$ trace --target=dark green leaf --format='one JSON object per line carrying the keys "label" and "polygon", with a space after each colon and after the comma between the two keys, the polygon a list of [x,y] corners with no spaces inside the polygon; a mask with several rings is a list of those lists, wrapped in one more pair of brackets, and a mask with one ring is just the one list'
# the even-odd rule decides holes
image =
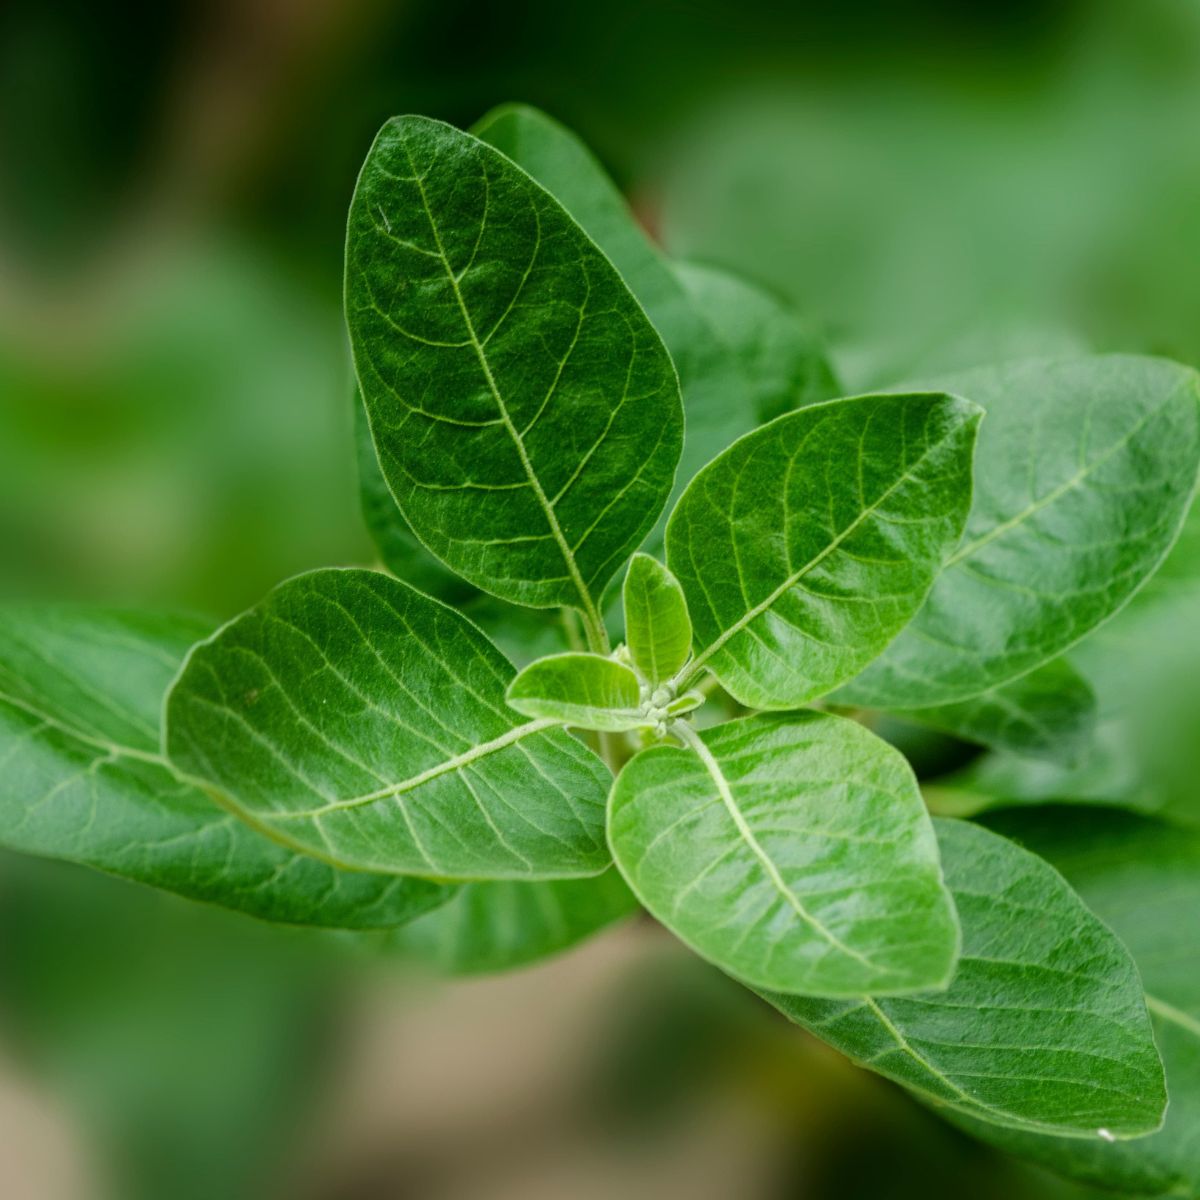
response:
{"label": "dark green leaf", "polygon": [[678,380],[662,341],[612,265],[555,199],[502,154],[470,135],[424,117],[402,117],[385,124],[367,157],[352,202],[347,240],[346,303],[353,352],[382,472],[407,522],[426,546],[462,576],[499,597],[536,607],[575,605],[599,624],[595,597],[658,518],[670,490],[683,436]]}
{"label": "dark green leaf", "polygon": [[623,768],[610,798],[609,837],[616,862],[640,900],[652,914],[702,955],[753,985],[832,996],[942,987],[952,975],[959,936],[951,902],[941,880],[936,842],[913,776],[902,756],[855,722],[810,712],[735,721],[697,734],[681,726],[689,747],[660,746],[642,752]]}
{"label": "dark green leaf", "polygon": [[955,551],[917,618],[879,659],[841,693],[847,702],[874,707],[912,707],[956,702],[1003,684],[1056,657],[1123,606],[1160,563],[1176,538],[1194,489],[1200,457],[1200,409],[1195,372],[1164,360],[1111,356],[1060,362],[1029,362],[973,371],[939,383],[982,404],[989,414],[980,440],[974,501],[964,543]]}
{"label": "dark green leaf", "polygon": [[1200,943],[1200,834],[1131,814],[1073,809],[1007,814],[994,818],[999,828],[1049,858],[1093,910],[1126,943],[1140,969],[1158,1044],[1166,1067],[1170,1103],[1162,1130],[1148,1137],[1118,1144],[1068,1141],[968,1125],[972,1131],[994,1143],[1070,1176],[1107,1188],[1143,1195],[1200,1198],[1200,978],[1196,971]]}
{"label": "dark green leaf", "polygon": [[448,603],[461,605],[479,595],[478,591],[450,570],[421,544],[401,514],[380,470],[361,395],[357,391],[354,399],[355,433],[361,504],[364,521],[379,553],[382,563],[391,573],[417,589]]}
{"label": "dark green leaf", "polygon": [[994,1125],[1097,1140],[1132,1138],[1159,1127],[1167,1098],[1138,972],[1127,951],[1047,863],[1001,837],[964,821],[936,821],[946,875],[962,925],[962,954],[954,980],[943,993],[883,1000],[868,998],[836,1003],[775,994],[768,997],[781,1011],[859,1063],[901,1083],[938,1108]]}
{"label": "dark green leaf", "polygon": [[81,863],[107,872],[276,921],[357,928],[394,927],[449,898],[451,891],[420,880],[341,871],[269,841],[175,775],[158,751],[162,697],[190,644],[209,629],[190,619],[112,611],[21,608],[0,614],[0,759],[4,764],[4,788],[0,795],[0,842],[19,851]]}
{"label": "dark green leaf", "polygon": [[692,628],[682,588],[670,571],[651,557],[640,553],[632,558],[624,583],[623,600],[627,646],[634,665],[652,687],[667,682],[686,662],[691,651]]}
{"label": "dark green leaf", "polygon": [[676,506],[667,527],[667,561],[683,585],[695,631],[695,668],[705,665],[737,700],[753,708],[793,708],[849,679],[882,650],[920,607],[941,565],[959,539],[970,503],[972,454],[980,413],[973,404],[940,393],[862,397],[807,407],[740,439],[696,477]]}
{"label": "dark green leaf", "polygon": [[1065,659],[1056,659],[1020,678],[956,704],[893,712],[954,734],[964,740],[1034,758],[1043,758],[1069,766],[1079,762],[1093,744],[1096,720],[1096,699],[1089,685]]}
{"label": "dark green leaf", "polygon": [[491,882],[465,885],[451,903],[429,915],[384,936],[384,945],[403,957],[426,963],[447,975],[465,975],[513,969],[567,949],[636,910],[638,904],[615,869],[611,869],[594,878],[535,882]]}
{"label": "dark green leaf", "polygon": [[364,570],[323,570],[284,582],[257,606],[193,649],[167,699],[166,747],[178,768],[219,788],[241,815],[276,838],[340,866],[450,878],[543,878],[595,874],[609,861],[603,841],[604,800],[609,774],[592,753],[546,720],[519,724],[503,698],[514,669],[465,617],[388,576]]}
{"label": "dark green leaf", "polygon": [[710,265],[688,262],[674,266],[695,305],[705,316],[738,362],[751,391],[757,423],[764,423],[807,404],[833,399],[842,393],[816,337],[784,301],[729,272]]}

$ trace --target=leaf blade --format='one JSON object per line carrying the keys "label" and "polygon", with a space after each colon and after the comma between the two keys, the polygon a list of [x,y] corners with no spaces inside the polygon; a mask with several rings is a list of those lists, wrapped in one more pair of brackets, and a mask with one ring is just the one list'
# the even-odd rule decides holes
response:
{"label": "leaf blade", "polygon": [[280,585],[264,601],[194,648],[167,699],[166,744],[169,756],[183,771],[217,785],[245,817],[283,841],[351,868],[451,879],[568,877],[595,874],[607,864],[601,824],[608,773],[596,757],[549,722],[518,722],[503,700],[514,669],[485,636],[458,613],[387,576],[354,568],[313,571]]}
{"label": "leaf blade", "polygon": [[71,861],[131,880],[278,922],[367,929],[397,925],[449,899],[453,890],[410,878],[341,872],[268,841],[174,774],[158,752],[161,698],[190,645],[210,628],[190,618],[94,609],[9,609],[0,614],[0,754],[6,763],[6,786],[0,799],[3,844],[21,852]]}
{"label": "leaf blade", "polygon": [[614,268],[556,200],[509,160],[476,138],[426,118],[404,117],[387,122],[369,152],[352,201],[347,240],[346,299],[352,349],[383,473],[405,518],[425,545],[463,577],[502,598],[536,607],[578,606],[599,624],[595,596],[654,522],[670,490],[683,434],[678,382],[665,346]]}
{"label": "leaf blade", "polygon": [[527,717],[548,719],[581,728],[615,732],[637,728],[650,723],[641,711],[638,679],[630,668],[611,658],[593,654],[570,652],[538,659],[519,672],[508,687],[506,698],[510,706]]}
{"label": "leaf blade", "polygon": [[956,977],[942,994],[833,1003],[777,994],[765,997],[789,1017],[855,1060],[900,1083],[930,1103],[984,1122],[1065,1137],[1138,1137],[1161,1125],[1167,1094],[1137,971],[1126,950],[1048,864],[993,833],[961,821],[937,820],[946,877],[963,925],[963,949]]}
{"label": "leaf blade", "polygon": [[623,587],[623,600],[627,646],[635,665],[652,688],[667,682],[685,665],[691,651],[692,628],[682,587],[669,570],[648,555],[637,553],[632,558]]}
{"label": "leaf blade", "polygon": [[911,773],[901,756],[858,724],[823,714],[808,712],[738,721],[687,736],[696,753],[666,745],[642,752],[623,768],[609,800],[609,838],[617,864],[642,904],[698,953],[751,983],[775,978],[782,987],[830,995],[856,995],[873,986],[899,990],[937,986],[949,978],[957,952],[957,928],[950,899],[942,886],[934,838]]}
{"label": "leaf blade", "polygon": [[562,952],[632,914],[638,905],[614,867],[593,878],[529,883],[507,881],[464,885],[450,903],[424,917],[382,937],[386,950],[403,958],[427,964],[445,975],[460,976],[511,970]]}
{"label": "leaf blade", "polygon": [[970,501],[971,458],[980,412],[972,403],[938,393],[861,397],[806,407],[743,437],[701,472],[683,494],[667,525],[667,561],[684,588],[698,649],[692,670],[705,664],[737,700],[758,709],[794,708],[851,677],[884,648],[921,606],[940,566],[959,539]]}
{"label": "leaf blade", "polygon": [[872,707],[912,707],[955,702],[1016,678],[1062,653],[1123,606],[1165,557],[1182,525],[1200,468],[1200,389],[1195,372],[1167,361],[1116,355],[1056,362],[1027,362],[969,372],[946,383],[980,402],[989,413],[981,436],[974,502],[965,540],[940,576],[923,610],[893,645],[842,691],[844,700]]}

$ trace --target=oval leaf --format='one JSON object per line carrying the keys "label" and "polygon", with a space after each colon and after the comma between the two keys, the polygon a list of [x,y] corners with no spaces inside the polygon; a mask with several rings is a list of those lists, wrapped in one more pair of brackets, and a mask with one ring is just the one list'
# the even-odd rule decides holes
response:
{"label": "oval leaf", "polygon": [[1113,355],[1065,362],[1029,362],[969,372],[944,384],[982,404],[987,411],[976,467],[975,498],[964,542],[951,557],[915,622],[839,698],[873,707],[913,707],[956,702],[1011,680],[1062,653],[1124,605],[1162,560],[1176,538],[1195,487],[1200,456],[1200,412],[1197,373],[1168,361]]}
{"label": "oval leaf", "polygon": [[972,454],[980,412],[973,404],[940,393],[860,397],[812,406],[782,417],[738,441],[699,474],[682,496],[667,525],[667,560],[686,592],[698,651],[693,667],[706,666],[739,702],[758,709],[793,708],[839,685],[879,653],[920,607],[942,563],[958,542],[970,503]]}
{"label": "oval leaf", "polygon": [[447,975],[468,975],[509,970],[566,950],[635,911],[638,904],[616,869],[611,869],[594,878],[527,883],[506,881],[464,885],[451,902],[435,912],[385,936],[383,945],[402,958],[422,962]]}
{"label": "oval leaf", "polygon": [[272,842],[223,809],[199,789],[181,781],[158,752],[162,697],[190,645],[209,630],[194,620],[164,615],[41,607],[0,613],[0,756],[6,767],[0,796],[0,842],[14,850],[83,864],[124,878],[275,921],[356,929],[395,927],[449,899],[453,890],[421,880],[361,872],[343,872]]}
{"label": "oval leaf", "polygon": [[354,193],[347,236],[346,307],[355,364],[383,474],[407,522],[426,546],[466,579],[499,597],[536,607],[575,605],[599,623],[594,598],[654,523],[669,494],[683,435],[678,381],[663,342],[610,262],[553,197],[502,154],[468,134],[424,117],[389,120],[371,148]]}
{"label": "oval leaf", "polygon": [[1119,1139],[1148,1133],[1160,1125],[1167,1097],[1138,972],[1127,951],[1047,863],[997,835],[964,822],[940,820],[936,823],[946,875],[962,925],[962,955],[952,983],[943,993],[883,1000],[865,997],[842,1004],[776,994],[767,997],[780,1011],[853,1059],[902,1084],[939,1108],[994,1124],[1064,1136]]}
{"label": "oval leaf", "polygon": [[509,686],[506,697],[510,707],[527,716],[548,719],[581,728],[605,731],[628,730],[651,723],[641,711],[639,680],[630,668],[611,658],[593,654],[572,652],[539,659],[523,669]]}
{"label": "oval leaf", "polygon": [[652,914],[699,953],[752,985],[836,996],[943,986],[953,971],[958,935],[953,908],[941,881],[936,841],[910,769],[897,752],[855,722],[809,712],[737,721],[697,733],[684,731],[693,748],[655,747],[636,756],[619,775],[610,800],[609,837],[616,862],[637,896]]}
{"label": "oval leaf", "polygon": [[279,840],[341,866],[450,878],[539,878],[595,874],[607,864],[602,823],[608,772],[590,751],[546,721],[519,724],[503,698],[514,669],[494,646],[461,615],[392,578],[365,570],[321,570],[286,581],[257,606],[193,649],[167,699],[166,745],[171,759],[183,770],[220,788],[241,815]]}
{"label": "oval leaf", "polygon": [[638,553],[631,561],[624,583],[623,598],[627,646],[635,666],[652,687],[665,683],[686,663],[691,650],[692,628],[682,588],[670,571],[648,555]]}
{"label": "oval leaf", "polygon": [[1147,1137],[1113,1144],[1102,1139],[1069,1141],[968,1123],[964,1127],[996,1145],[1082,1181],[1132,1194],[1194,1198],[1200,1196],[1200,984],[1195,967],[1200,955],[1200,922],[1181,915],[1200,913],[1200,834],[1134,815],[1099,811],[1044,810],[1038,813],[1006,814],[997,820],[998,827],[1050,859],[1098,916],[1111,926],[1131,952],[1140,970],[1157,1041],[1166,1067],[1170,1103],[1162,1129]]}

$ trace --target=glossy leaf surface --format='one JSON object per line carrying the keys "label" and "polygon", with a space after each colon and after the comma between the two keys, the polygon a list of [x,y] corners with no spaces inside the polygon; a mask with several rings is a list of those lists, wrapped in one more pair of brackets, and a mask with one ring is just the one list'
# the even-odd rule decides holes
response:
{"label": "glossy leaf surface", "polygon": [[409,525],[433,552],[466,579],[502,598],[537,607],[572,605],[596,617],[594,598],[654,523],[671,488],[682,439],[682,417],[676,373],[661,339],[610,262],[553,197],[503,155],[472,136],[425,117],[389,120],[371,148],[354,193],[347,236],[346,307],[355,363],[384,477]]}
{"label": "glossy leaf surface", "polygon": [[858,1062],[906,1086],[937,1107],[984,1122],[1067,1137],[1120,1139],[1147,1133],[1159,1127],[1167,1099],[1138,972],[1127,951],[1047,863],[1003,838],[964,821],[936,821],[946,875],[963,929],[962,956],[953,980],[944,992],[886,999],[864,998],[838,1004],[776,994],[768,997],[782,1012]]}
{"label": "glossy leaf surface", "polygon": [[1170,1103],[1162,1130],[1147,1137],[1123,1143],[1077,1142],[968,1126],[979,1136],[1058,1171],[1099,1186],[1140,1195],[1200,1197],[1200,984],[1195,967],[1200,953],[1200,923],[1190,917],[1200,912],[1200,834],[1135,815],[1094,810],[1057,809],[1034,813],[1009,813],[995,819],[997,827],[1047,857],[1065,876],[1090,907],[1127,945],[1141,972],[1156,1037],[1166,1068]]}
{"label": "glossy leaf surface", "polygon": [[792,708],[833,689],[878,655],[921,605],[940,566],[958,542],[970,503],[972,454],[980,413],[973,404],[940,394],[863,396],[804,408],[740,439],[695,478],[670,516],[666,542],[668,563],[683,586],[695,632],[696,668],[704,664],[736,699],[754,709]]}
{"label": "glossy leaf surface", "polygon": [[541,721],[522,722],[504,703],[513,667],[463,616],[386,575],[360,570],[322,570],[280,584],[264,601],[196,647],[168,696],[166,747],[179,768],[220,788],[246,819],[288,843],[342,866],[450,878],[539,878],[595,874],[607,864],[602,818],[609,775],[597,757],[564,732]]}
{"label": "glossy leaf surface", "polygon": [[181,781],[158,752],[162,696],[190,645],[209,629],[193,619],[102,610],[13,608],[0,613],[0,759],[4,764],[4,786],[0,793],[0,842],[11,849],[84,864],[125,878],[276,921],[353,928],[396,926],[448,899],[452,890],[420,880],[357,872],[341,872],[268,840],[219,806],[202,791]]}
{"label": "glossy leaf surface", "polygon": [[629,667],[609,657],[583,653],[565,653],[537,660],[522,670],[509,686],[506,697],[510,707],[528,717],[545,718],[585,729],[616,731],[632,729],[648,722],[641,712],[638,678]]}
{"label": "glossy leaf surface", "polygon": [[469,975],[514,969],[563,951],[636,911],[638,905],[616,869],[611,869],[593,878],[529,883],[504,881],[464,885],[448,905],[410,924],[384,936],[384,945],[405,959],[420,961],[448,975]]}
{"label": "glossy leaf surface", "polygon": [[998,686],[1058,656],[1119,609],[1162,561],[1175,539],[1191,499],[1200,461],[1200,406],[1195,372],[1164,360],[1113,356],[1058,362],[1021,363],[970,372],[939,382],[987,409],[975,470],[975,496],[967,531],[913,624],[843,694],[847,701],[874,707],[911,707],[955,702]]}
{"label": "glossy leaf surface", "polygon": [[835,996],[936,987],[949,980],[957,952],[958,930],[949,896],[942,884],[936,841],[909,766],[897,752],[854,721],[808,712],[742,720],[687,735],[690,747],[659,746],[642,752],[621,771],[610,799],[609,836],[616,862],[637,896],[650,912],[696,951],[743,980],[757,986]]}
{"label": "glossy leaf surface", "polygon": [[634,664],[643,677],[653,686],[666,682],[685,664],[691,651],[692,628],[682,588],[670,571],[650,556],[638,553],[631,561],[624,584],[623,595],[627,645]]}

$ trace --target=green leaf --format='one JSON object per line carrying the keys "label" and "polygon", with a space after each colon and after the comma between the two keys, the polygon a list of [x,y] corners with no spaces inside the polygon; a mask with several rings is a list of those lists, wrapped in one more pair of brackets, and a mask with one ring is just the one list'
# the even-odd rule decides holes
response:
{"label": "green leaf", "polygon": [[939,820],[936,824],[946,876],[962,926],[962,954],[952,984],[942,993],[891,999],[860,998],[839,1004],[777,994],[766,997],[789,1017],[859,1063],[902,1084],[939,1109],[984,1122],[1059,1136],[1100,1139],[1136,1137],[1159,1128],[1167,1098],[1138,972],[1127,951],[1047,863],[1005,839],[966,822]]}
{"label": "green leaf", "polygon": [[423,962],[448,975],[469,975],[513,969],[567,949],[637,910],[637,903],[617,871],[613,868],[594,878],[526,883],[505,881],[465,885],[448,905],[383,937],[383,945],[402,958]]}
{"label": "green leaf", "polygon": [[304,574],[277,587],[264,601],[194,648],[167,698],[165,745],[177,767],[220,788],[236,812],[272,837],[341,867],[463,879],[565,877],[595,874],[608,863],[602,825],[608,773],[594,754],[546,720],[518,724],[503,698],[514,669],[485,636],[460,614],[387,576],[370,571],[333,569]]}
{"label": "green leaf", "polygon": [[346,308],[355,363],[384,477],[408,523],[423,543],[464,578],[497,596],[534,607],[572,605],[600,624],[594,598],[654,523],[670,491],[682,441],[682,416],[676,372],[659,336],[610,262],[553,197],[503,155],[472,136],[425,117],[401,117],[386,123],[368,154],[352,200],[347,239]]}
{"label": "green leaf", "polygon": [[424,547],[404,520],[381,473],[361,394],[356,390],[354,402],[354,420],[361,507],[364,521],[384,565],[391,573],[417,589],[453,605],[460,606],[480,595],[477,590],[454,573]]}
{"label": "green leaf", "polygon": [[6,783],[0,794],[0,843],[18,851],[76,862],[129,879],[280,922],[360,928],[392,927],[447,900],[452,891],[417,879],[341,871],[273,843],[218,806],[202,791],[180,780],[158,752],[162,696],[191,643],[209,630],[194,620],[171,616],[44,607],[12,608],[0,612],[0,754]]}
{"label": "green leaf", "polygon": [[863,396],[804,408],[740,439],[695,478],[670,516],[666,539],[668,563],[684,587],[698,648],[692,669],[705,665],[740,703],[758,709],[793,708],[849,679],[882,650],[920,607],[940,566],[959,540],[971,497],[971,459],[980,413],[974,404],[941,394]]}
{"label": "green leaf", "polygon": [[891,710],[909,719],[950,732],[964,740],[1034,758],[1042,758],[1070,766],[1078,763],[1093,744],[1096,726],[1096,698],[1087,681],[1064,659],[1056,659],[1020,678],[972,698],[955,704],[908,710]]}
{"label": "green leaf", "polygon": [[675,264],[675,269],[697,308],[704,314],[737,359],[751,388],[757,422],[763,424],[778,416],[811,403],[825,401],[843,394],[815,335],[782,299],[723,269],[706,264],[687,262]]}
{"label": "green leaf", "polygon": [[509,686],[506,696],[508,704],[519,713],[533,718],[544,718],[581,728],[606,731],[623,731],[654,723],[643,713],[638,678],[628,666],[611,658],[593,654],[568,652],[536,660],[520,672]]}
{"label": "green leaf", "polygon": [[824,714],[807,712],[735,721],[700,733],[678,726],[690,749],[664,745],[641,752],[621,771],[610,798],[609,837],[615,860],[638,898],[652,914],[700,954],[754,986],[832,996],[938,987],[950,980],[957,952],[958,931],[950,898],[942,884],[936,841],[911,771],[901,755],[858,724]]}
{"label": "green leaf", "polygon": [[791,315],[753,286],[721,273],[680,268],[667,260],[641,229],[620,192],[589,150],[574,134],[535,108],[507,104],[484,117],[475,128],[478,135],[514,160],[553,194],[612,261],[664,339],[678,370],[686,415],[686,431],[673,494],[678,495],[700,469],[739,436],[784,408],[837,395],[838,388],[811,334]]}
{"label": "green leaf", "polygon": [[624,583],[623,594],[626,640],[635,667],[653,688],[666,682],[686,663],[691,650],[692,628],[682,587],[670,571],[650,556],[639,553],[632,558]]}
{"label": "green leaf", "polygon": [[1056,657],[1123,606],[1160,563],[1176,538],[1192,495],[1200,462],[1200,409],[1195,372],[1164,360],[1109,355],[1064,362],[1026,362],[970,372],[940,384],[981,403],[988,412],[976,465],[975,499],[964,542],[950,559],[917,618],[877,661],[838,698],[871,707],[912,707],[956,702],[1003,684]]}
{"label": "green leaf", "polygon": [[1166,1068],[1170,1103],[1162,1130],[1145,1138],[1116,1144],[1060,1140],[969,1125],[971,1131],[1008,1150],[1033,1159],[1057,1171],[1103,1187],[1143,1195],[1200,1198],[1200,979],[1195,968],[1200,954],[1200,924],[1193,917],[1200,912],[1200,834],[1130,814],[1075,809],[1005,814],[994,819],[997,827],[1049,858],[1097,915],[1109,925],[1129,949],[1140,970],[1155,1034]]}

